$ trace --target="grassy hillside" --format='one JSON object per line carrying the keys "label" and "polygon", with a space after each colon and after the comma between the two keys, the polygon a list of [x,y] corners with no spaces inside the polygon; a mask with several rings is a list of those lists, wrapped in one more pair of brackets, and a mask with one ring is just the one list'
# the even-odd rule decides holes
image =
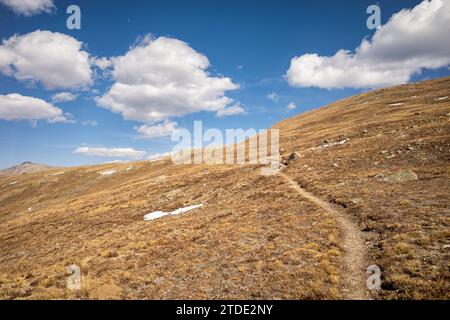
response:
{"label": "grassy hillside", "polygon": [[[448,263],[450,243],[449,223],[450,165],[450,78],[374,91],[349,98],[286,120],[276,125],[281,135],[280,140],[285,159],[294,151],[300,156],[288,162],[281,175],[261,176],[259,165],[173,165],[169,159],[157,161],[57,169],[20,175],[0,176],[0,297],[5,299],[18,298],[126,298],[148,299],[179,298],[318,299],[371,297],[376,298],[448,298],[450,275]],[[381,291],[367,292],[365,286],[366,269],[370,265],[377,265],[382,269],[383,284]],[[81,267],[83,288],[77,292],[66,289],[66,267],[74,263]],[[147,221],[142,220],[145,214],[157,210],[167,211],[201,203],[205,206],[184,214]],[[111,176],[99,174],[109,170],[116,170]],[[356,253],[361,254],[361,260],[351,258]]]}

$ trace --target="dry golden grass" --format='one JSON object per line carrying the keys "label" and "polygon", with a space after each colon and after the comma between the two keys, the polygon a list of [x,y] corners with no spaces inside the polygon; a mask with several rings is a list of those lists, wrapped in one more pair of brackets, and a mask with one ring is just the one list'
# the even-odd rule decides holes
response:
{"label": "dry golden grass", "polygon": [[[133,170],[125,171],[125,165],[112,165],[69,169],[55,181],[50,172],[20,176],[20,182],[11,187],[5,180],[8,196],[3,197],[2,206],[0,273],[2,277],[0,294],[5,298],[136,298],[140,299],[249,298],[261,299],[339,298],[340,277],[337,270],[342,253],[338,240],[340,236],[333,219],[289,190],[281,178],[260,176],[257,166],[174,166],[168,160],[152,163],[133,163]],[[172,210],[179,207],[204,202],[204,207],[182,215],[143,222],[143,214],[156,210]],[[66,267],[74,263],[81,267],[83,288],[76,293],[65,289]],[[97,173],[113,166],[118,172],[115,176],[98,178]],[[36,208],[30,213],[26,212],[28,207]]]}
{"label": "dry golden grass", "polygon": [[[282,147],[287,151],[295,150],[302,155],[300,160],[289,165],[286,172],[296,179],[305,189],[342,206],[347,213],[357,221],[365,238],[368,254],[368,263],[381,266],[383,278],[382,290],[376,295],[380,298],[415,299],[448,299],[450,291],[449,251],[450,247],[449,217],[450,205],[450,99],[437,99],[450,95],[450,78],[436,80],[379,90],[342,100],[324,108],[306,113],[280,123],[276,126],[282,131]],[[384,177],[401,170],[411,170],[418,176],[417,180],[392,183],[385,181]],[[317,148],[325,141],[336,142],[350,138],[349,143],[323,148]],[[401,106],[391,106],[392,103],[405,103]]]}

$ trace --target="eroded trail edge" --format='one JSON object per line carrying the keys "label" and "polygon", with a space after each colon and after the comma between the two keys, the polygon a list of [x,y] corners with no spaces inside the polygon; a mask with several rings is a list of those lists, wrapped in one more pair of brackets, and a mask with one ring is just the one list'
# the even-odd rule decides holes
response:
{"label": "eroded trail edge", "polygon": [[345,298],[350,299],[361,300],[370,298],[366,288],[366,279],[365,272],[366,264],[364,243],[357,226],[351,219],[339,210],[335,208],[330,204],[317,197],[299,186],[299,184],[286,174],[279,171],[278,175],[286,180],[290,185],[294,189],[306,199],[314,203],[327,212],[333,215],[337,221],[343,233],[344,240],[343,247],[346,253],[345,258],[345,268],[347,273],[346,278],[346,282],[344,289]]}

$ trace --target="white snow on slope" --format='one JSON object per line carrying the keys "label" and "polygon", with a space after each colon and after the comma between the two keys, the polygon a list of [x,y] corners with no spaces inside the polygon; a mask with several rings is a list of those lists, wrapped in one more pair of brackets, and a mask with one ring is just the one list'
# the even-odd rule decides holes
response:
{"label": "white snow on slope", "polygon": [[101,172],[98,174],[103,175],[112,175],[116,173],[116,170],[106,170],[108,171]]}
{"label": "white snow on slope", "polygon": [[389,104],[389,106],[401,106],[405,104],[403,103],[391,103],[393,104]]}
{"label": "white snow on slope", "polygon": [[200,205],[194,205],[182,208],[177,209],[171,212],[155,211],[144,215],[144,220],[148,221],[163,217],[169,215],[175,215],[185,213],[192,210],[203,206],[203,204],[198,204]]}

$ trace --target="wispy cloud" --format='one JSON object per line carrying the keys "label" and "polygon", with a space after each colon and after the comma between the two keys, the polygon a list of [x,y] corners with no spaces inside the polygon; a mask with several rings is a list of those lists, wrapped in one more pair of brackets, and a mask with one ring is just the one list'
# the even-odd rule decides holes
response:
{"label": "wispy cloud", "polygon": [[74,94],[69,92],[59,92],[61,93],[54,94],[51,99],[53,103],[63,102],[67,102],[75,100],[78,96],[78,94]]}
{"label": "wispy cloud", "polygon": [[178,128],[177,127],[178,124],[176,122],[167,120],[155,125],[143,125],[139,127],[135,127],[135,129],[139,134],[138,138],[146,138],[150,139],[153,138],[169,136],[173,134]]}
{"label": "wispy cloud", "polygon": [[80,147],[72,152],[76,154],[80,154],[88,156],[107,157],[119,157],[136,159],[140,159],[144,157],[146,153],[145,151],[139,151],[132,148],[116,148],[94,147]]}
{"label": "wispy cloud", "polygon": [[244,108],[241,105],[237,104],[236,104],[229,107],[227,107],[218,111],[216,115],[218,117],[222,117],[233,116],[241,114],[246,114],[246,112]]}
{"label": "wispy cloud", "polygon": [[268,99],[274,102],[278,102],[279,101],[279,97],[277,93],[273,92],[270,93],[266,95],[268,96],[266,96],[267,98]]}

